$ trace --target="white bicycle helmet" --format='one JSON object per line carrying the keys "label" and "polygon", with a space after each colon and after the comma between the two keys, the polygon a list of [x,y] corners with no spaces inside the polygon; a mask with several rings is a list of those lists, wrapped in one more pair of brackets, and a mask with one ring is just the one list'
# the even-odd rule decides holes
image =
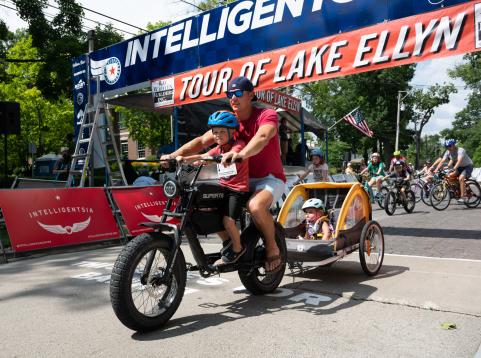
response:
{"label": "white bicycle helmet", "polygon": [[302,210],[309,208],[321,209],[325,211],[325,206],[322,200],[317,198],[311,198],[307,200],[306,200],[302,206]]}

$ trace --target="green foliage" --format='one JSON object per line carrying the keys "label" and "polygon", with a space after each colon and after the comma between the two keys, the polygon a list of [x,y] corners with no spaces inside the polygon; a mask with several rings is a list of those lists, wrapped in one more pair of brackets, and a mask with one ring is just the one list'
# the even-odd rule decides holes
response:
{"label": "green foliage", "polygon": [[[27,151],[29,143],[35,143],[38,149],[37,156],[50,152],[58,152],[61,146],[66,144],[65,138],[73,129],[73,106],[70,99],[65,97],[54,100],[47,100],[35,84],[41,66],[39,62],[33,63],[9,63],[6,70],[9,81],[0,83],[0,99],[6,101],[15,101],[20,103],[21,111],[21,134],[8,136],[8,165],[10,169],[18,167],[20,171],[25,171],[27,167]],[[24,34],[7,52],[7,56],[14,58],[34,58],[39,55],[37,49],[32,46],[32,38]],[[0,161],[3,171],[4,165],[3,145],[1,151]]]}
{"label": "green foliage", "polygon": [[[351,144],[341,141],[328,141],[328,159],[330,168],[336,168],[341,169],[343,164],[344,158],[344,154],[351,149]],[[325,149],[323,145],[323,149]]]}
{"label": "green foliage", "polygon": [[481,166],[481,71],[481,53],[475,52],[464,56],[465,63],[458,65],[454,70],[450,71],[450,76],[462,79],[465,83],[467,87],[471,92],[468,98],[468,103],[466,107],[456,114],[456,119],[452,124],[452,128],[445,130],[441,132],[444,138],[455,138],[460,141],[460,145],[466,149],[468,153],[474,161],[475,166]]}
{"label": "green foliage", "polygon": [[145,145],[155,151],[158,148],[162,145],[170,143],[170,117],[166,115],[155,112],[146,112],[138,110],[121,107],[116,107],[116,111],[120,113],[122,125],[128,129],[132,138],[140,143]]}
{"label": "green foliage", "polygon": [[[347,123],[341,122],[329,132],[329,139],[338,138],[345,143],[349,143],[348,149],[361,154],[376,149],[378,140],[383,146],[386,159],[391,153],[394,146],[395,139],[398,91],[409,89],[408,84],[414,75],[415,65],[409,65],[353,75],[345,77],[321,81],[303,85],[304,98],[313,110],[316,117],[320,119],[322,123],[328,127],[357,107],[360,107],[369,126],[374,132],[373,138],[368,138]],[[400,138],[401,148],[405,148],[412,139],[406,128],[412,113],[408,105],[406,110],[401,113],[401,133]]]}

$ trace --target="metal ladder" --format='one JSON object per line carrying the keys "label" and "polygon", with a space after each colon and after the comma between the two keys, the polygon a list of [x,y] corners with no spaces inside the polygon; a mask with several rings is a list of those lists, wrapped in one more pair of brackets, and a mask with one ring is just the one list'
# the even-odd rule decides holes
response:
{"label": "metal ladder", "polygon": [[[127,186],[127,181],[123,169],[119,154],[109,113],[103,96],[97,93],[94,99],[94,106],[88,104],[86,112],[82,119],[77,139],[74,153],[72,157],[71,165],[67,182],[67,187],[84,187],[86,178],[89,176],[93,179],[92,159],[95,154],[95,142],[99,143],[101,150],[101,157],[104,165],[109,186],[118,185],[120,180],[122,185]],[[113,171],[109,164],[116,162],[119,170]],[[118,178],[112,178],[115,172],[119,173]],[[102,118],[105,118],[105,123],[100,123]],[[87,149],[84,148],[87,142]]]}

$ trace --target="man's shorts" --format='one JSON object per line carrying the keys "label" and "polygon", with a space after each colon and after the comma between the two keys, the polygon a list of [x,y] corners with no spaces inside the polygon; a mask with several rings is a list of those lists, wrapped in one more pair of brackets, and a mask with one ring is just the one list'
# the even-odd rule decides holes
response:
{"label": "man's shorts", "polygon": [[279,201],[282,196],[286,191],[286,184],[282,180],[275,177],[271,174],[267,176],[262,178],[250,178],[249,181],[250,191],[253,192],[261,190],[266,190],[270,192],[273,196],[273,200],[272,205]]}
{"label": "man's shorts", "polygon": [[473,166],[466,166],[464,167],[458,167],[456,170],[456,174],[459,176],[463,174],[466,179],[470,177],[472,173],[473,170]]}

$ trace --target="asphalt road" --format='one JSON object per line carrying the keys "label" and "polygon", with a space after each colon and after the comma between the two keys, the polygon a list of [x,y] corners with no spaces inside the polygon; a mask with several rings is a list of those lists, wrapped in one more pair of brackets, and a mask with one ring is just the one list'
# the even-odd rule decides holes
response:
{"label": "asphalt road", "polygon": [[[466,210],[456,205],[439,214],[421,204],[413,214],[408,215],[399,210],[392,218],[376,209],[373,216],[384,227],[387,254],[379,276],[370,279],[361,272],[356,253],[328,268],[311,269],[303,273],[287,273],[279,290],[269,296],[255,297],[245,292],[235,272],[204,280],[195,274],[189,274],[186,294],[178,311],[164,329],[147,334],[138,334],[122,326],[111,309],[109,298],[109,283],[111,267],[120,249],[115,247],[22,259],[0,266],[0,315],[2,343],[0,357],[130,357],[134,356],[153,357],[267,357],[474,357],[481,343],[481,264],[480,209]],[[455,323],[457,329],[445,330],[440,327],[443,322]],[[219,244],[205,243],[207,250],[218,250]],[[184,249],[189,261],[189,249]]]}

